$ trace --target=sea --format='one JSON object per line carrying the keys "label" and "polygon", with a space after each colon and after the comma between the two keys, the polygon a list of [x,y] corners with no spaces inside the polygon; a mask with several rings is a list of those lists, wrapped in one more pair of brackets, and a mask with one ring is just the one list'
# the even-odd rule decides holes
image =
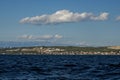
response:
{"label": "sea", "polygon": [[112,55],[0,55],[0,80],[120,80],[120,56]]}

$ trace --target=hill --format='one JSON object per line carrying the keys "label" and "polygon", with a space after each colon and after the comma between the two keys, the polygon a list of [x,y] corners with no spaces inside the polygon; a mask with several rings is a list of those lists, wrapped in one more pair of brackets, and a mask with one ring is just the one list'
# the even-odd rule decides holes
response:
{"label": "hill", "polygon": [[108,47],[108,49],[111,49],[120,50],[120,46],[112,46]]}

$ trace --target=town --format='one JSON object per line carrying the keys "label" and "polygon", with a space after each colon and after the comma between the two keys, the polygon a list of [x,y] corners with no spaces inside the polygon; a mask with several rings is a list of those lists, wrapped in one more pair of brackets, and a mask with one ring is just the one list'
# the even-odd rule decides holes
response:
{"label": "town", "polygon": [[3,55],[8,54],[17,55],[15,54],[22,55],[120,55],[120,47],[116,46],[112,47],[114,46],[110,47],[82,47],[66,46],[41,46],[39,47],[24,47],[8,48],[0,48],[0,54],[4,54]]}

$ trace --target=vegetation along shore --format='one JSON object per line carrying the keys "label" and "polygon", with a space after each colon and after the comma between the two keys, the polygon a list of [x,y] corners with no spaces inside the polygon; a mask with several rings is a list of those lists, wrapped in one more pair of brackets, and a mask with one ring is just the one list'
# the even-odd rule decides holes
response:
{"label": "vegetation along shore", "polygon": [[39,46],[35,47],[22,47],[6,48],[0,48],[0,54],[4,54],[5,56],[5,54],[18,55],[16,54],[21,55],[25,55],[23,54],[28,55],[120,55],[120,46],[116,46],[104,47],[83,47],[67,46]]}

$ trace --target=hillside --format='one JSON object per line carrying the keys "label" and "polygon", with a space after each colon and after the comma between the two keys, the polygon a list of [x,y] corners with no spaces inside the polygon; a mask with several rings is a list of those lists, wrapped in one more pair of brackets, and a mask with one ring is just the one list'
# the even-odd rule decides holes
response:
{"label": "hillside", "polygon": [[8,48],[1,48],[0,50],[0,54],[36,54],[34,55],[39,54],[43,54],[47,55],[45,54],[61,55],[67,55],[65,54],[70,55],[95,55],[93,54],[98,55],[117,55],[115,54],[120,55],[120,49],[117,48],[119,47],[82,47],[68,46],[38,46],[36,47],[22,47]]}
{"label": "hillside", "polygon": [[108,49],[111,49],[120,50],[120,46],[112,46],[108,47]]}

